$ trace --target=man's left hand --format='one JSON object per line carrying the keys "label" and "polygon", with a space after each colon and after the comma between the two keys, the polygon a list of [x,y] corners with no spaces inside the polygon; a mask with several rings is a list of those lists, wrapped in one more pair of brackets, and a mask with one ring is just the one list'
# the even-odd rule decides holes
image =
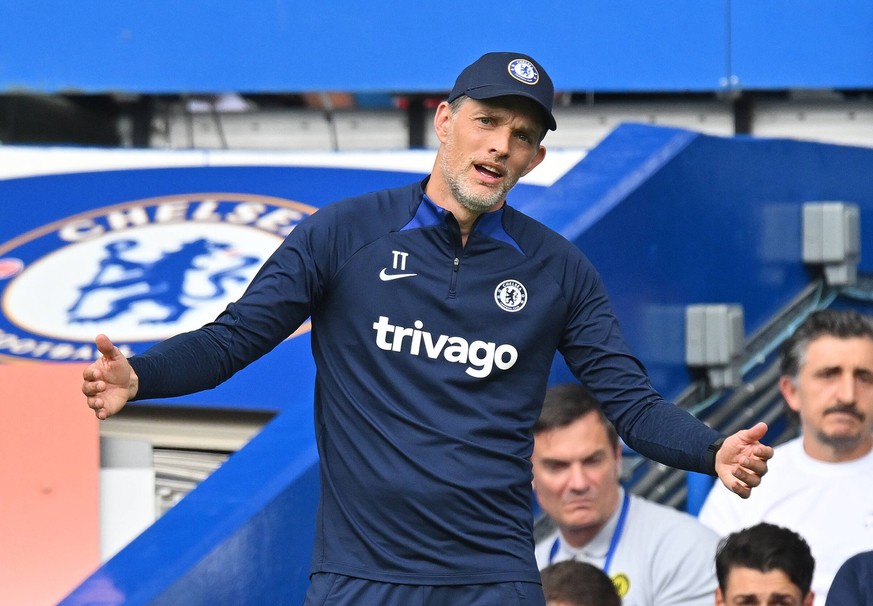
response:
{"label": "man's left hand", "polygon": [[760,422],[749,429],[741,430],[726,438],[724,442],[717,452],[715,458],[715,471],[722,483],[730,490],[744,499],[749,497],[753,488],[759,485],[767,470],[767,462],[773,455],[773,448],[765,445],[760,442],[768,430],[767,423]]}

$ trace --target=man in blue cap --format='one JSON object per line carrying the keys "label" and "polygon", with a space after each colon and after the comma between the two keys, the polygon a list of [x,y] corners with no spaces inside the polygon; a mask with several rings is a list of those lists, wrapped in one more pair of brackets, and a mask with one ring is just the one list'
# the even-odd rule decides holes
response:
{"label": "man in blue cap", "polygon": [[315,422],[320,459],[321,491],[307,605],[494,605],[518,603],[534,606],[544,604],[532,539],[531,429],[538,416],[556,349],[574,372],[607,406],[605,411],[629,446],[664,464],[718,475],[729,488],[744,498],[760,481],[773,450],[759,443],[767,427],[763,424],[725,438],[654,392],[641,363],[628,351],[596,271],[573,243],[506,204],[507,192],[546,157],[542,139],[556,125],[552,112],[554,86],[542,66],[526,54],[501,52],[485,54],[462,72],[449,96],[437,109],[433,124],[440,144],[431,175],[420,182],[330,204],[300,223],[265,264],[243,296],[208,326],[170,339],[127,360],[104,334],[96,338],[103,357],[85,370],[83,388],[88,404],[102,420],[119,411],[128,400],[176,396],[214,387],[274,348],[310,316],[313,355],[316,363]]}

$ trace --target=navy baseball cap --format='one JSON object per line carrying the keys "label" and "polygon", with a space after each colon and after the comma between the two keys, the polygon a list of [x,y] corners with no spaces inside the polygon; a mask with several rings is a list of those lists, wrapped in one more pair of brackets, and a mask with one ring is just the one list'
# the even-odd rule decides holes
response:
{"label": "navy baseball cap", "polygon": [[556,130],[556,122],[552,114],[552,109],[554,98],[554,89],[552,81],[544,69],[531,57],[522,53],[502,52],[492,52],[484,55],[463,70],[457,79],[447,101],[451,102],[463,95],[479,100],[503,96],[521,96],[529,98],[537,102],[545,112],[546,124],[550,130]]}

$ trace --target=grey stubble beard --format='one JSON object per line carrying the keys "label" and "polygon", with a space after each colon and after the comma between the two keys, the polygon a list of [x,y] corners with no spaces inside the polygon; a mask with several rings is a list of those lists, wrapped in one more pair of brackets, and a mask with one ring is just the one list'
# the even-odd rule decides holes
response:
{"label": "grey stubble beard", "polygon": [[453,146],[451,140],[446,144],[447,152],[440,159],[442,173],[455,200],[462,206],[472,212],[481,213],[489,211],[496,205],[502,202],[514,184],[507,181],[502,182],[490,195],[476,195],[463,181],[462,176],[454,172],[451,168],[449,161],[453,156]]}

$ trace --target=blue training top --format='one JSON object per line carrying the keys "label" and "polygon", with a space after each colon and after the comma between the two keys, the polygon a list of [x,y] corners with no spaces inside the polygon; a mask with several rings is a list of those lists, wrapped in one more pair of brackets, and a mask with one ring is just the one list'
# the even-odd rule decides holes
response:
{"label": "blue training top", "polygon": [[677,468],[712,473],[706,447],[721,436],[653,391],[642,364],[629,353],[595,269],[577,247],[558,234],[507,205],[479,217],[464,247],[456,219],[423,195],[424,182],[329,204],[299,224],[261,269],[243,296],[204,328],[169,339],[130,361],[141,381],[137,399],[174,396],[212,388],[275,347],[311,316],[313,354],[316,362],[315,427],[320,456],[321,492],[312,569],[387,582],[434,585],[518,581],[539,582],[532,535],[531,428],[538,416],[556,349],[581,382],[594,392],[627,445],[644,455]]}

